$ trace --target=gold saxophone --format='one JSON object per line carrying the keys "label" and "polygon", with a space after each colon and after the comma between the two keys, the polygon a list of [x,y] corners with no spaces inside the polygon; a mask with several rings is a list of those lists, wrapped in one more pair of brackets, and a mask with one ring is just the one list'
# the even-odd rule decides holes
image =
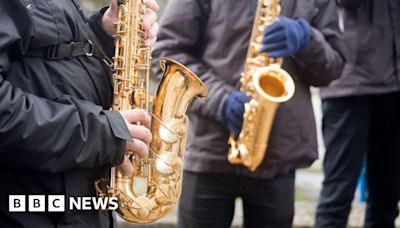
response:
{"label": "gold saxophone", "polygon": [[[161,218],[173,209],[181,193],[182,171],[182,165],[185,149],[188,120],[185,114],[192,100],[197,96],[205,97],[208,93],[207,89],[197,76],[185,67],[172,59],[163,59],[160,63],[164,73],[153,101],[152,112],[152,123],[151,130],[153,139],[149,147],[149,157],[142,159],[131,155],[130,159],[134,169],[134,176],[126,177],[113,166],[110,179],[103,179],[95,181],[95,187],[99,197],[116,197],[118,201],[117,213],[127,221],[137,223],[149,223]],[[145,9],[144,0],[126,0],[120,6],[118,18],[115,54],[113,67],[114,73],[114,96],[112,109],[116,111],[137,108],[141,108],[149,111],[150,98],[149,93],[149,83],[151,48],[145,44],[141,18]]]}
{"label": "gold saxophone", "polygon": [[275,114],[279,104],[288,100],[293,96],[295,88],[293,80],[288,73],[281,68],[283,60],[269,57],[267,53],[260,53],[263,31],[279,17],[280,13],[280,0],[259,0],[250,41],[246,60],[244,70],[241,76],[241,91],[251,98],[250,102],[245,104],[245,110],[242,130],[236,139],[232,134],[228,141],[230,148],[228,154],[228,159],[231,164],[243,164],[253,171],[260,165],[264,158],[267,147],[269,137]]}

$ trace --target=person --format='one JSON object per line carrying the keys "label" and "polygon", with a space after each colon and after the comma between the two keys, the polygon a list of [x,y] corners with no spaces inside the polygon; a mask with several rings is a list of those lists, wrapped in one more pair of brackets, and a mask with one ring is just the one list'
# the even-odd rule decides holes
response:
{"label": "person", "polygon": [[[117,166],[128,176],[132,175],[133,169],[125,155],[125,151],[132,151],[141,157],[148,153],[146,145],[151,139],[151,133],[147,128],[150,123],[150,116],[142,110],[109,111],[113,95],[113,81],[110,67],[104,61],[113,56],[113,37],[116,31],[114,24],[117,20],[118,4],[116,0],[111,0],[110,6],[96,11],[87,19],[82,12],[77,0],[65,1],[16,0],[0,2],[0,153],[0,178],[3,184],[0,189],[0,227],[75,227],[113,227],[113,218],[111,212],[91,210],[87,211],[68,210],[68,197],[95,197],[94,180],[109,176],[110,166]],[[62,213],[40,212],[42,213],[24,212],[14,213],[9,211],[9,195],[24,195],[27,199],[29,195],[64,195],[66,200],[66,211]],[[148,43],[154,43],[158,27],[155,22],[158,5],[154,0],[147,0],[143,24]],[[143,122],[143,128],[134,124],[138,121]]]}
{"label": "person", "polygon": [[229,227],[234,213],[235,197],[243,198],[244,227],[292,227],[294,208],[294,181],[296,168],[309,166],[317,157],[316,127],[311,102],[310,86],[325,86],[340,75],[344,62],[341,53],[341,35],[338,28],[337,9],[335,1],[309,1],[281,0],[282,16],[267,29],[263,38],[262,50],[267,52],[273,57],[284,57],[283,68],[288,71],[295,81],[296,91],[292,98],[279,106],[274,121],[265,158],[259,168],[252,172],[243,166],[230,164],[227,160],[228,146],[227,141],[231,132],[237,134],[240,130],[243,117],[244,103],[250,99],[239,91],[241,73],[245,62],[257,1],[241,0],[232,1],[216,0],[210,1],[188,0],[169,0],[161,20],[157,43],[153,52],[154,60],[167,56],[173,58],[187,66],[204,81],[209,91],[209,98],[203,101],[198,100],[190,107],[188,141],[184,164],[182,193],[179,205],[178,227]]}
{"label": "person", "polygon": [[394,222],[398,212],[399,172],[400,128],[399,124],[400,118],[400,74],[399,70],[400,62],[400,2],[393,0],[386,0],[378,2],[371,0],[341,0],[344,18],[344,30],[345,54],[347,61],[341,77],[335,80],[326,88],[321,89],[323,117],[323,136],[326,147],[323,170],[325,177],[320,195],[316,216],[316,227],[346,227],[348,217],[355,190],[364,159],[366,158],[366,172],[368,195],[364,227],[395,227]]}

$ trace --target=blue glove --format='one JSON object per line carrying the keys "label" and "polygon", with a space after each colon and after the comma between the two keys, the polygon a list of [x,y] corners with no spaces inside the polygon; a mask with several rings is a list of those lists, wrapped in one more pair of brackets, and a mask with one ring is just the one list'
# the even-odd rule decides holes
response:
{"label": "blue glove", "polygon": [[285,57],[293,55],[298,53],[308,46],[311,40],[312,32],[311,26],[306,20],[302,19],[293,19],[286,17],[282,16],[270,26],[266,28],[262,41],[263,46],[259,51],[269,53],[269,56],[276,58]]}
{"label": "blue glove", "polygon": [[220,120],[230,132],[234,133],[235,137],[239,135],[242,128],[243,120],[244,108],[244,104],[250,101],[251,99],[241,92],[232,92],[227,98],[225,101],[222,112],[220,115]]}

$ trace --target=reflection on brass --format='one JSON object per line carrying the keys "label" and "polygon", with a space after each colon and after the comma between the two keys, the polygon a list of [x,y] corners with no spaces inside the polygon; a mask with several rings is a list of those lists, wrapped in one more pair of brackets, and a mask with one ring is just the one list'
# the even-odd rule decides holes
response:
{"label": "reflection on brass", "polygon": [[117,26],[116,44],[114,60],[114,94],[112,110],[117,111],[138,108],[150,111],[148,106],[152,106],[152,121],[151,130],[153,139],[149,146],[149,156],[143,159],[133,156],[129,157],[134,168],[134,176],[126,177],[117,168],[111,168],[111,179],[103,179],[95,181],[95,187],[99,197],[117,197],[119,206],[117,213],[127,221],[137,223],[150,223],[164,216],[173,209],[180,195],[181,190],[183,157],[185,150],[188,121],[185,114],[189,105],[196,96],[203,97],[207,96],[207,89],[197,76],[185,67],[177,62],[168,58],[161,60],[160,64],[164,72],[152,104],[149,95],[149,81],[151,48],[145,44],[144,39],[145,35],[142,29],[142,23],[141,19],[145,9],[143,0],[125,0],[120,7]]}
{"label": "reflection on brass", "polygon": [[260,165],[264,158],[273,121],[279,103],[287,101],[293,96],[295,88],[293,80],[288,73],[281,68],[282,59],[270,58],[267,53],[260,53],[259,50],[262,45],[261,41],[265,28],[277,20],[280,14],[280,0],[259,0],[246,60],[244,70],[241,77],[241,91],[251,98],[250,102],[245,104],[245,110],[242,130],[237,138],[231,135],[228,141],[230,148],[228,155],[229,162],[233,164],[242,164],[253,171]]}

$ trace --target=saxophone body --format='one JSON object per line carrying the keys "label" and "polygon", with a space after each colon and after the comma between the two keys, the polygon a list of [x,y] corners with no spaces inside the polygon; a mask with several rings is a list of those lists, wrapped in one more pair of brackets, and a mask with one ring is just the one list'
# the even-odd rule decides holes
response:
{"label": "saxophone body", "polygon": [[155,96],[150,99],[149,92],[149,83],[151,48],[144,43],[144,33],[142,29],[141,16],[145,11],[144,0],[126,0],[120,6],[117,28],[116,43],[113,69],[114,73],[114,95],[112,109],[116,111],[137,108],[141,108],[149,111],[152,106],[152,121],[151,130],[153,139],[149,146],[149,156],[143,159],[130,155],[130,160],[134,168],[134,173],[132,177],[125,177],[116,167],[111,168],[111,174],[110,179],[103,179],[95,181],[95,187],[99,197],[116,197],[118,201],[118,208],[116,212],[127,221],[137,223],[150,223],[164,216],[173,209],[179,198],[181,191],[183,158],[185,150],[188,120],[185,114],[190,104],[195,97],[206,97],[208,92],[204,85],[197,76],[184,66],[171,59],[163,59],[160,63],[163,70],[163,75]]}
{"label": "saxophone body", "polygon": [[280,58],[275,58],[269,57],[267,53],[260,53],[259,50],[262,45],[262,38],[265,28],[272,24],[280,15],[280,0],[259,0],[258,4],[244,69],[240,79],[241,87],[241,91],[251,98],[251,101],[245,104],[245,109],[242,130],[236,139],[232,134],[228,141],[230,148],[228,154],[228,159],[231,164],[241,164],[253,171],[260,165],[264,158],[267,149],[269,137],[276,111],[280,103],[287,101],[293,96],[295,88],[293,80],[289,74],[281,68],[283,60]]}

